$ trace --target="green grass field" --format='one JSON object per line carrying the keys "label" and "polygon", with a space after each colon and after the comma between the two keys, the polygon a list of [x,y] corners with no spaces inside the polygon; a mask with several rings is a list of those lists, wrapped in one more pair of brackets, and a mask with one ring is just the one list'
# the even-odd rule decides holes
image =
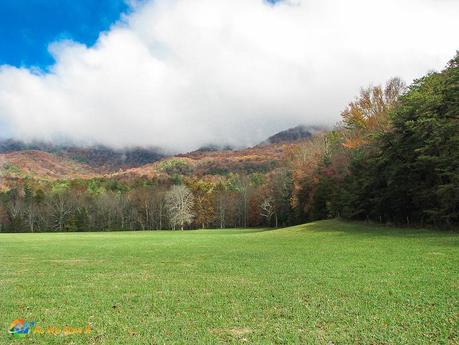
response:
{"label": "green grass field", "polygon": [[[380,227],[334,221],[324,221],[278,230],[206,230],[178,232],[61,233],[43,234],[0,234],[0,306],[1,344],[174,344],[252,343],[352,344],[459,344],[459,235],[447,232]],[[6,333],[9,323],[18,318],[36,322],[39,327],[91,326],[90,335],[61,335],[33,334],[23,339],[15,339]]]}

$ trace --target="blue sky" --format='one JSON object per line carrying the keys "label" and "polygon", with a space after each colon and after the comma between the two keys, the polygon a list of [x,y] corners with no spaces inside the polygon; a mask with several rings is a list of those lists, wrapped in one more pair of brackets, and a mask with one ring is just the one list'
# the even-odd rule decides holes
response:
{"label": "blue sky", "polygon": [[119,19],[122,13],[129,10],[125,0],[0,0],[0,65],[5,64],[21,67],[37,66],[44,69],[53,63],[53,59],[48,50],[49,43],[62,39],[71,39],[90,46],[94,44],[100,32],[106,30]]}

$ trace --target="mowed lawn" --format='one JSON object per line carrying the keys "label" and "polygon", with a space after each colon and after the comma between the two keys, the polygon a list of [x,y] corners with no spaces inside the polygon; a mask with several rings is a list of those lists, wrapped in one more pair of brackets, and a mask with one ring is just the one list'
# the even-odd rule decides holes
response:
{"label": "mowed lawn", "polygon": [[[175,344],[254,343],[271,344],[459,344],[459,235],[449,232],[392,228],[334,221],[323,221],[279,230],[222,230],[85,233],[18,234],[0,234],[0,306],[1,344]],[[35,322],[42,327],[85,326],[88,322],[92,327],[90,335],[55,336],[34,334],[25,339],[14,339],[7,334],[8,323],[19,318]]]}

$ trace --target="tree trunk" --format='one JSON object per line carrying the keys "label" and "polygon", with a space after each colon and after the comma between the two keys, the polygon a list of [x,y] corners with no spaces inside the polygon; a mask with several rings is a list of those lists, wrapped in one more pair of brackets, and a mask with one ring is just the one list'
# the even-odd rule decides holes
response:
{"label": "tree trunk", "polygon": [[159,218],[159,229],[162,230],[162,207],[160,207]]}
{"label": "tree trunk", "polygon": [[34,232],[34,228],[33,213],[32,209],[30,209],[29,212],[29,225],[30,231],[33,233]]}

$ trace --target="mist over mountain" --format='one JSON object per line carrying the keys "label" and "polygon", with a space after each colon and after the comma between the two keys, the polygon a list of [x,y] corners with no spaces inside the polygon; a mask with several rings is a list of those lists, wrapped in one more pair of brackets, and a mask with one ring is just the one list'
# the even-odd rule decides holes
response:
{"label": "mist over mountain", "polygon": [[124,169],[136,167],[157,161],[166,156],[164,152],[158,148],[135,147],[131,148],[115,149],[104,145],[82,146],[74,144],[59,144],[47,142],[41,142],[37,141],[27,142],[11,139],[0,140],[0,153],[10,153],[20,151],[40,151],[55,154],[56,156],[86,164],[91,167],[99,170],[109,172]]}
{"label": "mist over mountain", "polygon": [[[138,167],[155,162],[167,157],[173,156],[173,154],[157,147],[137,147],[115,148],[103,145],[85,145],[66,142],[59,143],[39,141],[32,141],[28,142],[12,139],[0,139],[0,154],[28,151],[43,152],[50,153],[64,159],[74,161],[88,165],[88,166],[101,172],[113,172]],[[273,144],[292,143],[309,138],[316,133],[327,129],[324,127],[300,125],[274,134],[256,146],[255,147]],[[178,155],[239,150],[248,148],[246,147],[236,147],[225,144],[211,144],[203,146],[196,150],[186,153],[177,152]],[[31,152],[25,157],[31,157],[35,154]]]}
{"label": "mist over mountain", "polygon": [[184,165],[189,174],[204,175],[223,175],[233,172],[244,173],[251,172],[266,172],[276,167],[289,146],[310,138],[316,133],[325,129],[321,127],[301,125],[274,134],[259,144],[253,147],[235,147],[225,144],[210,144],[193,151],[174,154],[158,148],[149,147],[113,148],[102,145],[83,145],[64,141],[59,143],[36,141],[29,142],[11,139],[0,139],[0,175],[4,178],[11,179],[30,177],[38,179],[61,179],[90,178],[108,176],[114,174],[118,176],[153,176],[164,173],[171,174],[180,172]]}

